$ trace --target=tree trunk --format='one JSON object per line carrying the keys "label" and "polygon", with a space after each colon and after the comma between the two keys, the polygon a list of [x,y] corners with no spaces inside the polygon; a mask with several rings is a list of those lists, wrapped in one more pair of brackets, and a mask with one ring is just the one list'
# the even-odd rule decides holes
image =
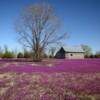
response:
{"label": "tree trunk", "polygon": [[41,50],[38,48],[37,47],[34,51],[33,57],[33,61],[41,61],[42,59],[42,50]]}

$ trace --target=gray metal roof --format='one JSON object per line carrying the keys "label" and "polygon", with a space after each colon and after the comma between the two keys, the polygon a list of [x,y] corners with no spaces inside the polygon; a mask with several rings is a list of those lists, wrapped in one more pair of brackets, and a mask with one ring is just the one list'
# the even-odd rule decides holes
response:
{"label": "gray metal roof", "polygon": [[68,47],[70,46],[66,47],[63,47],[66,52],[84,52],[81,46],[76,46]]}

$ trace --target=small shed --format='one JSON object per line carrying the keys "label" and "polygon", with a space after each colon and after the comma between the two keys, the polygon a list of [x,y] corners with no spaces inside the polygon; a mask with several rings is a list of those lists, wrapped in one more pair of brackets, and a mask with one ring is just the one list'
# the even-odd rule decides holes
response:
{"label": "small shed", "polygon": [[75,46],[73,47],[64,47],[66,48],[62,47],[60,48],[55,55],[55,58],[64,59],[84,59],[84,52],[82,48],[80,47],[82,46]]}

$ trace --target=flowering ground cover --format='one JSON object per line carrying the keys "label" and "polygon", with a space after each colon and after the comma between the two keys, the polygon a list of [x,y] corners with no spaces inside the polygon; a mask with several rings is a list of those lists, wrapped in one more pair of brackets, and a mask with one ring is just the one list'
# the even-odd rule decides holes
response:
{"label": "flowering ground cover", "polygon": [[52,60],[45,60],[42,62],[21,61],[21,62],[13,60],[0,60],[0,100],[100,100],[100,59],[94,59],[74,60],[58,60],[54,59]]}

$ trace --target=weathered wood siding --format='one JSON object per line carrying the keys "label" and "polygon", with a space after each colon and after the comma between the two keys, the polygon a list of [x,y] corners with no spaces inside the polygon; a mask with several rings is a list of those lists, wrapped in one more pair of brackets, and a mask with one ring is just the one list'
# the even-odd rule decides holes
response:
{"label": "weathered wood siding", "polygon": [[84,59],[84,53],[66,53],[65,56],[66,59]]}

